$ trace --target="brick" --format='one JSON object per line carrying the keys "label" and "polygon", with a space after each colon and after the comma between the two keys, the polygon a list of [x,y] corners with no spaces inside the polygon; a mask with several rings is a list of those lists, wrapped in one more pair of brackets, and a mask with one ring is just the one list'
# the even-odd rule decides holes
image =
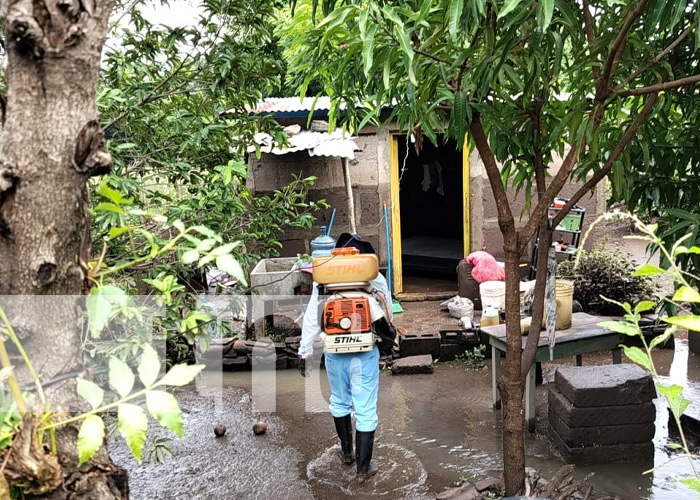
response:
{"label": "brick", "polygon": [[438,334],[430,333],[421,333],[417,334],[407,334],[400,339],[400,351],[401,357],[404,357],[429,354],[435,358],[440,357],[440,338]]}
{"label": "brick", "polygon": [[550,428],[549,435],[565,461],[571,463],[581,466],[587,465],[609,463],[630,463],[645,462],[649,464],[650,468],[653,466],[654,446],[652,442],[603,446],[575,447],[568,447],[554,429]]}
{"label": "brick", "polygon": [[548,397],[549,410],[554,412],[569,428],[592,427],[606,425],[615,425],[653,423],[656,417],[656,409],[654,403],[650,402],[637,405],[615,405],[617,406],[579,408],[574,406],[557,390],[553,388],[549,390]]}
{"label": "brick", "polygon": [[634,364],[575,367],[561,367],[557,369],[555,376],[555,386],[564,397],[576,407],[596,407],[643,404],[650,401],[656,397],[656,391],[651,376],[640,367]]}
{"label": "brick", "polygon": [[554,429],[565,444],[570,447],[591,446],[601,446],[627,444],[650,442],[654,438],[655,428],[654,423],[649,423],[587,427],[568,427],[550,408],[549,415],[549,424]]}
{"label": "brick", "polygon": [[392,366],[392,375],[411,374],[432,374],[434,370],[433,361],[431,356],[426,354],[427,355],[412,356],[395,360]]}

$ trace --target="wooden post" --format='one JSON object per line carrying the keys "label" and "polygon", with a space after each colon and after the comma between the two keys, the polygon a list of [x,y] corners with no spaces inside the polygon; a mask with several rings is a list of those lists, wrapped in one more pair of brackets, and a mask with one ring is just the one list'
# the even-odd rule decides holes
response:
{"label": "wooden post", "polygon": [[352,234],[357,234],[355,215],[354,200],[349,170],[348,162],[348,158],[342,158],[342,164],[344,175],[345,181],[346,193],[348,200],[348,209],[349,215],[350,229]]}

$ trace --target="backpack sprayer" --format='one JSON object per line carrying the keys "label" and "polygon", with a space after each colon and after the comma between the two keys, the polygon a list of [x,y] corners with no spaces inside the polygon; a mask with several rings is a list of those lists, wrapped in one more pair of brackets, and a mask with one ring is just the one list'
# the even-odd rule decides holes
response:
{"label": "backpack sprayer", "polygon": [[381,354],[390,354],[397,331],[390,322],[385,300],[369,283],[379,275],[379,264],[376,254],[360,254],[358,249],[351,247],[333,249],[330,256],[318,257],[313,260],[313,280],[322,286],[329,297],[319,305],[319,321],[324,336],[325,352],[330,353],[350,353],[371,351],[379,340]]}

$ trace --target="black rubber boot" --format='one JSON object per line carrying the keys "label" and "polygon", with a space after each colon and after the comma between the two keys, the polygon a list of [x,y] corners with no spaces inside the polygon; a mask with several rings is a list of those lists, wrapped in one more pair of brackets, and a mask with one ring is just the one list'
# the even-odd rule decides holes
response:
{"label": "black rubber boot", "polygon": [[375,463],[371,462],[375,431],[367,432],[356,431],[356,451],[357,473],[358,479],[365,480],[377,473],[378,467]]}
{"label": "black rubber boot", "polygon": [[347,415],[347,416],[339,418],[334,417],[334,420],[337,433],[340,439],[341,447],[341,461],[346,465],[351,465],[354,463],[355,459],[353,452],[353,432],[351,415]]}

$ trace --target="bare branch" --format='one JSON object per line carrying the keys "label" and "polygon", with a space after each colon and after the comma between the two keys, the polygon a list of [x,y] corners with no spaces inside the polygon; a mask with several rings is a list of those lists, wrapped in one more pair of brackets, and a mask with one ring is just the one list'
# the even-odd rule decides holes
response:
{"label": "bare branch", "polygon": [[501,221],[514,220],[504,185],[503,184],[497,162],[493,154],[482,126],[478,113],[474,113],[470,126],[470,130],[474,139],[475,143],[485,167],[496,202],[499,221],[499,226]]}
{"label": "bare branch", "polygon": [[606,61],[605,68],[602,77],[604,84],[608,85],[615,67],[617,66],[626,42],[627,37],[634,23],[646,7],[648,0],[641,0],[630,12],[622,25],[616,38],[610,48],[610,52]]}
{"label": "bare branch", "polygon": [[[585,29],[589,46],[589,52],[593,58],[593,48],[595,40],[594,26],[594,22],[590,10],[590,6],[587,0],[582,0],[582,7],[584,19]],[[600,73],[600,69],[597,65],[593,65],[592,69],[595,78],[599,79],[601,75]]]}
{"label": "bare branch", "polygon": [[629,90],[621,92],[617,94],[620,97],[638,96],[642,95],[651,94],[667,90],[670,90],[700,82],[700,74],[672,81]]}
{"label": "bare branch", "polygon": [[611,170],[615,161],[616,161],[633,138],[637,131],[652,109],[660,94],[657,93],[650,96],[644,106],[613,151],[608,159],[601,169],[593,174],[587,181],[570,199],[565,205],[563,209],[555,216],[552,223],[555,228],[582,197],[596,186]]}
{"label": "bare branch", "polygon": [[695,21],[685,30],[667,47],[644,66],[634,72],[613,89],[614,94],[618,92],[638,76],[646,71],[651,67],[662,59],[678,46],[690,33],[692,33],[697,26],[697,21]]}

